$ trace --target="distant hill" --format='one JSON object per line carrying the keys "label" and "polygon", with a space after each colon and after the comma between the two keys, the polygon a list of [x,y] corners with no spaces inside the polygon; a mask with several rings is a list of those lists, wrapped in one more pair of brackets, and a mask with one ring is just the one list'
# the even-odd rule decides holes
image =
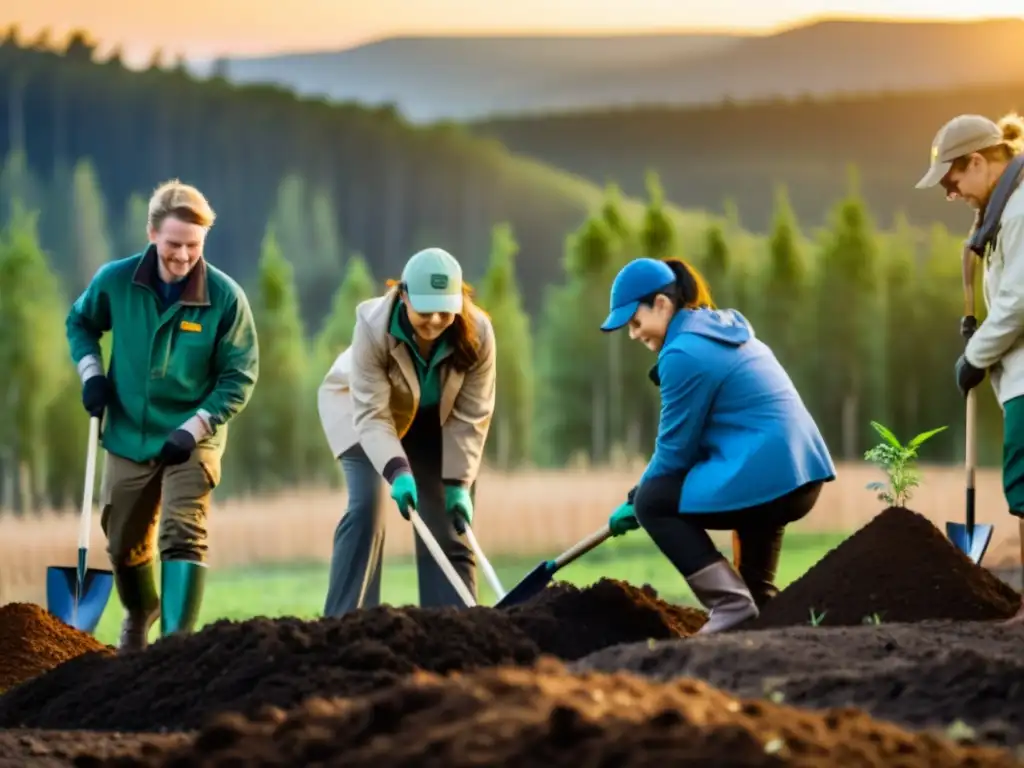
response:
{"label": "distant hill", "polygon": [[[699,105],[731,100],[744,101],[851,93],[939,89],[1024,81],[1024,18],[954,23],[827,20],[808,24],[767,36],[754,36],[738,40],[725,48],[696,57],[674,58],[628,67],[607,67],[579,78],[557,82],[533,94],[547,108],[569,109],[644,104]],[[955,51],[971,51],[969,56],[956,56]]]}
{"label": "distant hill", "polygon": [[642,69],[667,60],[685,61],[690,57],[726,49],[742,37],[716,34],[623,35],[619,36],[427,37],[395,37],[345,50],[289,54],[260,58],[224,58],[215,65],[219,74],[236,83],[263,82],[286,86],[301,94],[374,105],[393,102],[407,119],[417,122],[470,119],[495,112],[528,109],[543,90],[563,81],[573,82],[595,71]]}
{"label": "distant hill", "polygon": [[671,34],[598,37],[444,37],[392,38],[348,50],[220,60],[219,72],[235,82],[272,82],[306,94],[373,104],[392,102],[410,121],[475,120],[489,116],[641,105],[692,105],[838,93],[944,89],[972,85],[1024,82],[1024,19],[1000,19],[976,22],[917,22],[838,20],[815,21],[768,35]]}
{"label": "distant hill", "polygon": [[969,111],[996,118],[1014,109],[1024,113],[1024,79],[1022,75],[1016,83],[980,88],[842,98],[707,107],[612,110],[486,121],[473,125],[477,134],[497,139],[515,153],[530,156],[601,184],[615,180],[627,194],[643,194],[645,171],[658,170],[668,199],[681,206],[721,211],[727,197],[736,203],[744,225],[762,233],[770,224],[776,185],[786,184],[795,210],[805,226],[821,225],[834,202],[847,189],[847,166],[857,165],[860,189],[879,223],[887,227],[901,210],[915,223],[943,222],[957,231],[970,224],[965,206],[948,204],[939,193],[919,191],[913,187],[928,166],[930,145],[937,129],[952,116]]}

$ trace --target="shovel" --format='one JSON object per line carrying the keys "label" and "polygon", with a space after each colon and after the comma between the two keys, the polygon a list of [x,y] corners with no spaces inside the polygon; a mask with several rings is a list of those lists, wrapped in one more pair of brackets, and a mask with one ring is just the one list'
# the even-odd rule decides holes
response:
{"label": "shovel", "polygon": [[106,607],[113,584],[113,571],[87,568],[96,460],[99,436],[99,419],[91,416],[87,452],[85,483],[79,526],[77,567],[48,566],[47,571],[46,586],[48,611],[66,624],[79,630],[92,634],[95,630]]}
{"label": "shovel", "polygon": [[[977,387],[969,391],[966,400],[966,436],[965,459],[966,487],[966,524],[946,522],[946,533],[951,542],[976,564],[980,564],[992,538],[994,528],[991,524],[975,525],[975,492]],[[965,318],[974,318],[974,272],[976,255],[968,247],[964,248],[962,270],[965,309]],[[966,340],[973,334],[973,328],[965,326],[962,330]]]}
{"label": "shovel", "polygon": [[553,560],[541,562],[495,605],[496,608],[504,608],[527,601],[545,589],[557,571],[598,546],[613,535],[609,527],[605,526],[577,543]]}
{"label": "shovel", "polygon": [[432,534],[415,509],[409,508],[409,518],[415,529],[437,563],[453,587],[468,607],[476,607],[476,602],[469,591],[466,585],[455,570]]}
{"label": "shovel", "polygon": [[486,557],[475,536],[470,526],[465,523],[464,531],[471,548],[474,552],[492,588],[500,601],[506,594],[498,577],[496,572]]}

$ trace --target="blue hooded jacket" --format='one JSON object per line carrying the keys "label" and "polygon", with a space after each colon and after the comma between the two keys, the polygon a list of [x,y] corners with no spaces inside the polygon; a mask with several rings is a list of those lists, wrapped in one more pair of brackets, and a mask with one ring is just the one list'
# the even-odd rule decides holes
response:
{"label": "blue hooded jacket", "polygon": [[835,477],[835,468],[823,438],[790,379],[768,346],[756,338],[747,320],[736,310],[679,310],[669,325],[653,376],[661,391],[661,414],[655,450],[640,481],[659,476],[687,473],[680,499],[680,512],[692,513],[730,511],[768,502],[812,481],[832,481]]}

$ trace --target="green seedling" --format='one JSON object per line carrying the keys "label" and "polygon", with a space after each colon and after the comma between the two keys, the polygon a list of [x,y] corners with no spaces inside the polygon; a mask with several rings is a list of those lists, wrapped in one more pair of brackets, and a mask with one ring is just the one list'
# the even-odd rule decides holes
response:
{"label": "green seedling", "polygon": [[816,614],[812,607],[810,610],[810,625],[816,627],[820,625],[824,618],[828,611],[824,611],[820,614]]}
{"label": "green seedling", "polygon": [[882,468],[888,476],[888,486],[880,482],[872,482],[866,486],[868,490],[876,491],[878,499],[892,506],[904,507],[911,497],[911,489],[918,486],[920,482],[920,476],[913,462],[917,457],[917,451],[924,442],[948,428],[944,426],[917,435],[904,446],[889,429],[873,420],[870,424],[883,439],[882,443],[864,453],[864,458]]}
{"label": "green seedling", "polygon": [[868,616],[866,616],[862,619],[862,623],[866,625],[880,625],[882,622],[880,614],[876,612]]}

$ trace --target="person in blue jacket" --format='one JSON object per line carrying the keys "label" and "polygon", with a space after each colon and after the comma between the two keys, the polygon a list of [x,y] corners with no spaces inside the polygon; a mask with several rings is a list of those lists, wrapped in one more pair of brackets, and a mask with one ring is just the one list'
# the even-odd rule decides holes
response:
{"label": "person in blue jacket", "polygon": [[[682,261],[639,258],[622,267],[611,287],[610,312],[600,329],[608,333],[628,326],[629,336],[658,354],[649,376],[660,389],[661,411],[655,450],[637,485],[611,516],[608,524],[615,536],[642,527],[682,575],[710,615],[702,633],[718,632],[752,619],[777,592],[774,584],[785,526],[806,516],[816,503],[824,483],[835,479],[835,468],[823,438],[786,371],[739,311],[715,308],[702,276]],[[706,531],[733,530],[735,568],[719,552]]]}

